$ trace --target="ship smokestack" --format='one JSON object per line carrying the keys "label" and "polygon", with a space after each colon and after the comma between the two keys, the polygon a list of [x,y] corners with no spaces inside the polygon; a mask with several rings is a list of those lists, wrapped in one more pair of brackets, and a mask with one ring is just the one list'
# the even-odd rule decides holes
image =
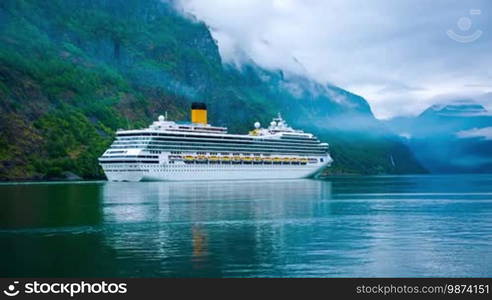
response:
{"label": "ship smokestack", "polygon": [[191,122],[194,123],[207,124],[207,109],[205,103],[193,102],[191,108]]}

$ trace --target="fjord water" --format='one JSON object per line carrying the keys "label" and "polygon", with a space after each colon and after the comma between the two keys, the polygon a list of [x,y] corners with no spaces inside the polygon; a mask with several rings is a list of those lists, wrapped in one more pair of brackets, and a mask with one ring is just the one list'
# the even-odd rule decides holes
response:
{"label": "fjord water", "polygon": [[0,184],[0,277],[32,276],[215,277],[331,277],[453,276],[492,276],[492,175],[458,175],[430,176],[336,177],[326,180],[171,182],[116,183],[106,182],[13,184]]}

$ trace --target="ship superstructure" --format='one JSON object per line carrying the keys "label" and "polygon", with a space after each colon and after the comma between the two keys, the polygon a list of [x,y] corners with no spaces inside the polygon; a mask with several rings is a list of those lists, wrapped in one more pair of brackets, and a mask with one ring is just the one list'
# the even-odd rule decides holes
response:
{"label": "ship superstructure", "polygon": [[115,140],[98,160],[109,181],[157,181],[255,179],[280,179],[309,177],[315,174],[321,169],[331,164],[332,160],[328,151],[328,144],[321,142],[312,134],[291,128],[279,115],[273,119],[267,128],[262,128],[260,123],[256,122],[252,131],[245,135],[227,133],[227,128],[212,126],[207,122],[207,111],[204,103],[192,103],[192,123],[182,124],[167,120],[167,116],[161,116],[147,128],[136,130],[117,130]]}

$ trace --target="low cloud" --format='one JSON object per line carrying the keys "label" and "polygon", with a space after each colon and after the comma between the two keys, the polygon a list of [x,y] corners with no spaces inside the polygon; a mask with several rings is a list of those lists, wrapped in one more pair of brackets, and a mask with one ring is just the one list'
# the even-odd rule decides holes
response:
{"label": "low cloud", "polygon": [[[307,77],[322,83],[334,84],[365,97],[371,105],[376,116],[384,119],[398,115],[415,115],[432,104],[432,99],[439,95],[459,92],[481,94],[491,92],[490,82],[492,65],[492,53],[489,48],[492,41],[492,2],[487,0],[457,1],[438,0],[432,1],[419,0],[385,1],[335,0],[331,1],[313,0],[296,1],[292,0],[178,0],[182,9],[208,24],[218,42],[220,52],[225,62],[240,65],[250,60],[267,69],[278,69]],[[480,38],[470,43],[457,42],[445,34],[449,29],[463,35],[478,30],[483,32]],[[461,18],[469,18],[472,26],[465,31],[460,29],[457,22]],[[480,9],[480,14],[471,14],[471,9]]]}
{"label": "low cloud", "polygon": [[483,128],[475,128],[468,130],[460,131],[456,133],[456,136],[460,138],[479,138],[485,140],[492,140],[492,127],[485,127]]}

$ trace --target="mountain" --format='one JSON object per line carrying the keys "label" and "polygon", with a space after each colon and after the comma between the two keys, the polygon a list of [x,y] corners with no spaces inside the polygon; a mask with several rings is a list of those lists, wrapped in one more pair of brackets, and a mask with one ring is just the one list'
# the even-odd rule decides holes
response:
{"label": "mountain", "polygon": [[62,178],[76,174],[83,178],[102,178],[103,174],[96,159],[112,141],[116,129],[145,127],[166,110],[171,119],[188,121],[189,103],[199,100],[208,103],[210,121],[214,124],[229,127],[231,132],[247,132],[256,120],[265,124],[280,111],[291,124],[312,131],[330,143],[335,163],[327,172],[368,174],[425,172],[408,148],[375,119],[366,100],[338,87],[320,84],[306,78],[276,70],[265,70],[252,62],[238,68],[223,64],[216,43],[205,24],[175,9],[172,1],[146,0],[1,0],[0,8],[0,179],[5,180]]}
{"label": "mountain", "polygon": [[488,112],[486,108],[472,99],[460,99],[451,102],[432,106],[416,117],[402,117],[393,119],[386,122],[393,131],[406,139],[419,161],[429,170],[435,173],[483,173],[492,171],[492,113]]}

